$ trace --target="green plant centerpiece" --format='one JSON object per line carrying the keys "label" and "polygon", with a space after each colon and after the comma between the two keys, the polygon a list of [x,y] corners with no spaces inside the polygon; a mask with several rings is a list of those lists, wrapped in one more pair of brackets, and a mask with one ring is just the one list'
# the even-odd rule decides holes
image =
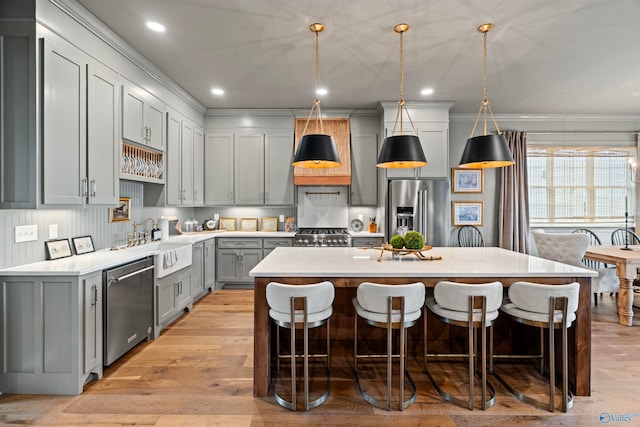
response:
{"label": "green plant centerpiece", "polygon": [[393,236],[390,241],[391,246],[395,249],[402,249],[405,245],[405,240],[400,234]]}
{"label": "green plant centerpiece", "polygon": [[411,249],[418,250],[423,249],[425,241],[424,236],[420,233],[416,231],[410,231],[405,234],[404,239],[404,244],[407,249]]}

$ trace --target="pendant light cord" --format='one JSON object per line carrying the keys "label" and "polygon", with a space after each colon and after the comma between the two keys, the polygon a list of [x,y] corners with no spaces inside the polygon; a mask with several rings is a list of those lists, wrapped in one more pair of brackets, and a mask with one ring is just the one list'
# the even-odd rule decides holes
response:
{"label": "pendant light cord", "polygon": [[[402,113],[405,108],[405,103],[403,95],[404,77],[404,62],[403,39],[404,31],[408,30],[408,24],[405,30],[400,31],[396,30],[400,35],[400,62],[399,60],[400,68],[400,96],[398,104],[398,108],[394,127],[393,132],[394,136],[397,132],[401,135],[403,126],[403,115]],[[413,130],[414,134],[417,134],[409,113],[405,110],[410,123]],[[398,132],[398,121],[400,123],[400,127]]]}
{"label": "pendant light cord", "polygon": [[[316,134],[324,134],[323,125],[321,117],[320,102],[316,95],[313,106],[310,112],[306,122],[303,130],[302,135],[305,135],[308,125],[315,110],[316,128]],[[313,24],[311,29],[315,34],[315,91],[317,96],[319,76],[319,32],[325,28],[319,29],[313,29]]]}
{"label": "pendant light cord", "polygon": [[471,132],[470,137],[474,135],[480,116],[483,115],[483,127],[484,135],[487,135],[487,109],[495,126],[498,134],[502,134],[500,130],[489,103],[487,92],[487,34],[491,28],[488,28],[482,31],[484,39],[483,48],[483,97],[479,112],[476,118]]}

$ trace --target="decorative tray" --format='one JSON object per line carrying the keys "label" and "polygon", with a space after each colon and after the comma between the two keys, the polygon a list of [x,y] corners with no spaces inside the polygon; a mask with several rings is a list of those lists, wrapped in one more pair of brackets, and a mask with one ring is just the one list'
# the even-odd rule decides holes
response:
{"label": "decorative tray", "polygon": [[398,256],[415,255],[418,259],[427,261],[434,260],[440,260],[443,258],[440,256],[426,256],[421,252],[431,250],[433,247],[426,245],[421,249],[405,249],[407,248],[399,249],[394,248],[388,243],[383,243],[381,247],[371,248],[372,249],[377,249],[381,251],[377,261],[380,262],[385,251],[391,252],[393,256]]}

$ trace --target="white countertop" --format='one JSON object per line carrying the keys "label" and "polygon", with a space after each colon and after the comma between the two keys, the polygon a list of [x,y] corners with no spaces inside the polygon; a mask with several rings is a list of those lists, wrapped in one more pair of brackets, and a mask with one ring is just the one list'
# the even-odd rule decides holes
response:
{"label": "white countertop", "polygon": [[391,254],[386,251],[381,262],[377,262],[380,251],[375,249],[365,250],[357,248],[332,247],[328,248],[304,247],[279,247],[261,261],[249,274],[254,277],[427,277],[588,277],[596,277],[597,273],[591,270],[580,268],[494,247],[481,248],[437,247],[423,253],[428,256],[441,256],[443,260],[422,261],[412,255],[392,259]]}
{"label": "white countertop", "polygon": [[189,245],[212,238],[229,237],[278,237],[285,238],[294,236],[296,232],[226,232],[209,233],[205,232],[172,236],[168,239],[149,243],[149,244],[116,250],[104,249],[91,253],[54,260],[41,261],[0,270],[0,275],[27,276],[55,276],[84,275],[107,269],[159,253],[158,246],[163,243],[182,243]]}

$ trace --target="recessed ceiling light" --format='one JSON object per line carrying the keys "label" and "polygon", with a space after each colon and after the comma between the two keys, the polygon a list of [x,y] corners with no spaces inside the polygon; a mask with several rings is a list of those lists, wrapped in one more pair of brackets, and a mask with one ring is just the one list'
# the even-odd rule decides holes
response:
{"label": "recessed ceiling light", "polygon": [[325,95],[329,92],[328,91],[327,89],[319,88],[316,90],[316,94],[319,95]]}
{"label": "recessed ceiling light", "polygon": [[223,89],[217,88],[215,88],[211,90],[212,94],[219,96],[223,95],[225,93]]}
{"label": "recessed ceiling light", "polygon": [[150,29],[157,32],[164,32],[166,31],[166,27],[163,25],[157,22],[152,21],[148,21],[147,23],[146,21],[146,26]]}
{"label": "recessed ceiling light", "polygon": [[434,90],[430,88],[425,88],[427,89],[423,89],[421,92],[422,95],[432,95],[434,92]]}

